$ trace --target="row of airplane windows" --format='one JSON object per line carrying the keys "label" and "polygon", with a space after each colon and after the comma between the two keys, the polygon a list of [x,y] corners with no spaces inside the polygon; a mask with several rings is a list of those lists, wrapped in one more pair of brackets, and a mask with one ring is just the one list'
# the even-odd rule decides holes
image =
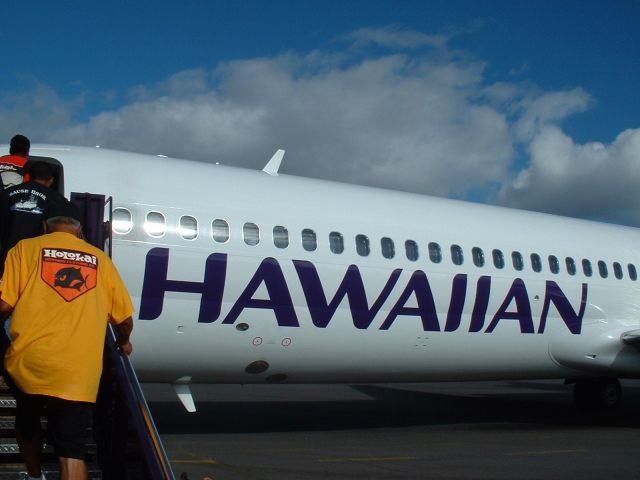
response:
{"label": "row of airplane windows", "polygon": [[[148,235],[155,238],[165,236],[167,229],[167,223],[164,214],[153,211],[147,213],[143,228]],[[133,228],[132,216],[129,210],[119,207],[113,211],[113,231],[118,234],[129,234]],[[184,215],[179,219],[178,232],[184,240],[195,240],[199,235],[198,220],[192,216]],[[231,228],[225,219],[214,219],[211,224],[212,239],[218,243],[225,243],[230,240]],[[247,222],[242,226],[242,239],[247,246],[256,246],[261,242],[260,228],[255,223]],[[286,227],[278,225],[272,228],[272,240],[275,247],[283,249],[289,247],[290,241],[289,231]],[[310,252],[316,251],[318,244],[317,233],[312,229],[306,228],[301,231],[300,239],[303,249]],[[328,243],[330,251],[335,254],[344,253],[345,241],[341,232],[329,232]],[[364,258],[371,254],[370,238],[363,234],[357,234],[355,238],[356,253]],[[381,237],[380,242],[380,252],[385,259],[393,259],[396,255],[395,241],[389,237]],[[405,240],[404,245],[405,257],[411,261],[417,261],[420,257],[418,243],[413,240]],[[437,264],[442,262],[444,257],[441,246],[436,242],[430,242],[427,246],[428,254],[430,261]],[[461,246],[454,244],[449,249],[451,263],[462,266],[466,258]],[[480,268],[486,265],[484,249],[474,246],[471,250],[471,258],[474,265]],[[505,254],[499,249],[493,249],[491,253],[492,265],[498,269],[504,269],[506,265]],[[511,251],[511,263],[514,270],[521,271],[525,269],[525,257],[519,251]],[[533,272],[543,272],[543,259],[538,253],[531,253],[528,259]],[[549,271],[554,274],[559,274],[562,269],[560,259],[554,255],[549,255],[547,259]],[[564,257],[564,268],[569,275],[576,275],[578,271],[577,261],[570,257]],[[593,276],[594,270],[592,263],[589,259],[582,259],[580,263],[583,274],[587,277]],[[601,278],[609,278],[609,267],[605,261],[599,259],[596,263],[598,273]],[[624,278],[624,268],[620,262],[612,262],[614,277],[620,280]],[[630,280],[636,281],[639,275],[634,264],[628,263],[626,269]]]}

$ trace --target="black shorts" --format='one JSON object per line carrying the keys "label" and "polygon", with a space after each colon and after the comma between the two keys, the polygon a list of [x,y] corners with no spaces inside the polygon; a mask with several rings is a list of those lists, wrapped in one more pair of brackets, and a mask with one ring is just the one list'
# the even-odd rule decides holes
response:
{"label": "black shorts", "polygon": [[21,391],[14,385],[12,389],[16,398],[16,431],[20,433],[24,439],[29,440],[40,432],[40,416],[47,416],[47,431],[55,450],[55,454],[60,457],[79,459],[85,460],[87,453],[88,432],[92,422],[93,403],[72,401],[50,396],[28,394]]}

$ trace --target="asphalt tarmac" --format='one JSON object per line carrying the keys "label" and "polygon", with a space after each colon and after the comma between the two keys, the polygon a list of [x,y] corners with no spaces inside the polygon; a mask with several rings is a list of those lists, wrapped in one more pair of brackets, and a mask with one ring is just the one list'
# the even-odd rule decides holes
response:
{"label": "asphalt tarmac", "polygon": [[190,480],[287,479],[521,479],[640,479],[640,381],[623,381],[624,397],[620,408],[613,413],[599,414],[580,412],[573,405],[571,388],[558,381],[500,382],[358,385],[300,385],[192,386],[198,412],[190,414],[185,411],[169,385],[145,384],[144,389],[177,479],[184,471]]}

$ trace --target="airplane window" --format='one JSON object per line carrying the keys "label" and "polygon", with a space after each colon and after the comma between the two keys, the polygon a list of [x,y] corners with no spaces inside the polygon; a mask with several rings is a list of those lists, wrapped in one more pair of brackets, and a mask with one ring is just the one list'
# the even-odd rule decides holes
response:
{"label": "airplane window", "polygon": [[430,260],[434,263],[440,263],[442,260],[442,256],[441,249],[438,243],[432,242],[428,245]]}
{"label": "airplane window", "polygon": [[260,238],[259,227],[254,223],[248,222],[243,225],[243,235],[244,241],[247,245],[252,246],[258,245]]}
{"label": "airplane window", "polygon": [[484,258],[484,254],[482,249],[478,247],[474,247],[472,250],[472,256],[474,265],[478,267],[483,267],[485,262]]}
{"label": "airplane window", "polygon": [[334,254],[339,254],[343,253],[344,249],[344,242],[343,235],[338,232],[330,232],[329,239],[330,249]]}
{"label": "airplane window", "polygon": [[464,260],[463,252],[462,248],[458,245],[453,244],[450,249],[452,261],[456,265],[462,265]]}
{"label": "airplane window", "polygon": [[217,219],[212,222],[212,235],[214,240],[219,243],[224,243],[228,241],[230,236],[229,229],[229,224],[225,220],[221,219]]}
{"label": "airplane window", "polygon": [[357,253],[361,256],[368,256],[370,252],[369,240],[367,236],[360,234],[356,236],[356,247]]}
{"label": "airplane window", "polygon": [[392,259],[395,255],[395,248],[393,240],[387,237],[383,237],[382,239],[381,237],[381,248],[383,256],[388,259]]}
{"label": "airplane window", "polygon": [[512,255],[512,261],[514,269],[518,271],[522,271],[524,267],[524,263],[523,258],[521,253],[513,250]]}
{"label": "airplane window", "polygon": [[496,268],[500,269],[504,268],[505,265],[504,256],[501,250],[495,248],[492,252],[493,261],[494,265]]}
{"label": "airplane window", "polygon": [[418,246],[416,242],[412,240],[407,240],[405,243],[405,247],[407,259],[411,261],[417,261],[419,257],[419,253]]}
{"label": "airplane window", "polygon": [[191,216],[184,216],[180,217],[179,232],[182,238],[188,240],[192,240],[197,238],[198,234],[198,224],[197,219]]}
{"label": "airplane window", "polygon": [[628,264],[628,268],[629,276],[632,281],[636,281],[638,277],[637,272],[635,265],[631,264]]}
{"label": "airplane window", "polygon": [[623,272],[621,264],[617,262],[614,262],[613,264],[614,274],[617,279],[622,279],[623,277]]}
{"label": "airplane window", "polygon": [[593,272],[591,262],[587,259],[583,259],[582,262],[583,272],[585,276],[590,277],[592,276]]}
{"label": "airplane window", "polygon": [[566,257],[565,261],[567,272],[571,275],[575,275],[577,271],[576,266],[574,259],[570,257]]}
{"label": "airplane window", "polygon": [[115,208],[113,211],[112,223],[112,227],[114,232],[120,234],[125,234],[129,233],[132,229],[133,225],[132,216],[129,210],[122,208]]}
{"label": "airplane window", "polygon": [[555,274],[559,273],[560,268],[558,259],[556,256],[550,255],[548,258],[549,265],[550,269],[551,272]]}
{"label": "airplane window", "polygon": [[531,265],[534,272],[540,272],[542,269],[542,264],[541,259],[539,255],[535,253],[532,253],[530,257],[531,261]]}
{"label": "airplane window", "polygon": [[598,260],[598,269],[601,277],[603,278],[607,278],[608,276],[608,269],[606,264],[604,261],[600,260],[599,262]]}
{"label": "airplane window", "polygon": [[159,237],[164,235],[166,230],[166,223],[164,215],[159,212],[152,211],[147,213],[145,222],[144,224],[144,228],[148,235],[155,237]]}
{"label": "airplane window", "polygon": [[289,244],[289,240],[288,231],[285,227],[281,226],[274,226],[273,231],[273,239],[274,245],[278,248],[287,248]]}
{"label": "airplane window", "polygon": [[317,247],[317,242],[316,233],[311,229],[303,229],[302,232],[302,240],[303,248],[307,251],[315,251]]}

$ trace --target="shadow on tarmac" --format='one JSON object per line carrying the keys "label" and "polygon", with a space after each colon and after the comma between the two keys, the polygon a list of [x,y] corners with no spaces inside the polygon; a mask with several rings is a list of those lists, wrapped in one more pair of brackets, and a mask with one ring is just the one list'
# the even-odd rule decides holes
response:
{"label": "shadow on tarmac", "polygon": [[520,428],[562,425],[566,426],[615,427],[635,428],[640,426],[640,384],[624,387],[624,398],[619,408],[612,412],[601,413],[579,411],[573,404],[571,386],[531,381],[501,383],[497,392],[467,394],[464,390],[445,393],[426,392],[384,385],[359,385],[351,387],[368,396],[370,400],[324,401],[279,401],[197,402],[198,412],[189,414],[176,402],[151,402],[150,407],[160,434],[190,434],[319,431],[465,424],[465,429],[473,428],[474,424],[486,429],[488,424],[494,424],[491,428],[500,429],[505,424],[519,424]]}

